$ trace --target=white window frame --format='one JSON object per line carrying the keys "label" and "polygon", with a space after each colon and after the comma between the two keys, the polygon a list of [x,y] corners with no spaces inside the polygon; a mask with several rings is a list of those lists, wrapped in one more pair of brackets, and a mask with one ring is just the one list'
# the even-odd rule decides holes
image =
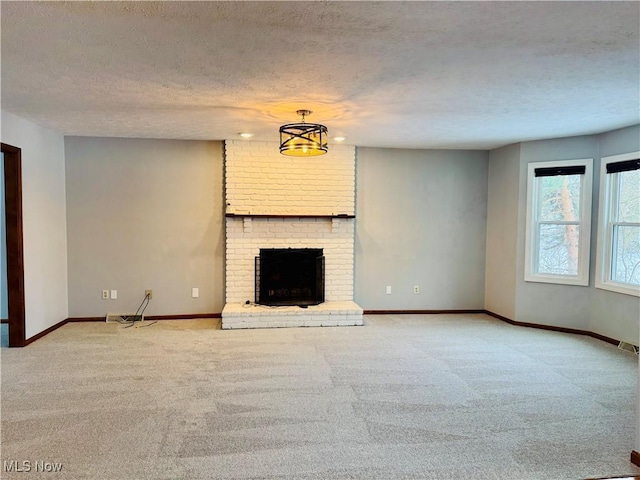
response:
{"label": "white window frame", "polygon": [[596,288],[613,291],[619,293],[636,296],[640,296],[640,286],[637,287],[629,284],[624,284],[611,280],[611,263],[613,251],[613,222],[610,221],[613,211],[612,194],[613,174],[606,174],[606,168],[608,164],[618,162],[637,159],[640,155],[640,151],[625,154],[603,157],[601,158],[600,180],[599,203],[598,234],[597,256],[596,263]]}
{"label": "white window frame", "polygon": [[[544,162],[532,162],[528,164],[527,189],[525,249],[525,271],[524,280],[528,282],[534,282],[584,286],[589,286],[589,271],[590,249],[593,166],[593,158]],[[585,166],[585,173],[581,183],[580,206],[579,233],[578,275],[547,274],[537,273],[536,263],[538,258],[537,251],[537,200],[537,186],[535,174],[536,169],[545,168],[570,167],[573,166]]]}

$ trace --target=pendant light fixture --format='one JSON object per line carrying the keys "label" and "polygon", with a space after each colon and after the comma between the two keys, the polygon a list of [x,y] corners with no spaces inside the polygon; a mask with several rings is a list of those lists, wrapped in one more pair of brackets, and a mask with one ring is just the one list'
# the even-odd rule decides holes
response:
{"label": "pendant light fixture", "polygon": [[311,115],[312,111],[308,110],[297,110],[296,113],[302,117],[302,121],[298,123],[287,124],[280,127],[280,153],[284,155],[295,156],[315,156],[327,153],[327,127],[323,125],[310,123],[305,123],[305,116]]}

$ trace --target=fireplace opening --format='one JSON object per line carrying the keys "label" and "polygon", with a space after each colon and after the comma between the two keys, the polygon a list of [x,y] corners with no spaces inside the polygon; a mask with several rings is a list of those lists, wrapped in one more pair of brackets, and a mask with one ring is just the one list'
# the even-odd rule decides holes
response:
{"label": "fireplace opening", "polygon": [[315,249],[311,248],[295,249],[291,248],[283,249],[260,249],[260,255],[255,258],[255,303],[265,305],[316,305],[324,302],[324,262],[323,249]]}

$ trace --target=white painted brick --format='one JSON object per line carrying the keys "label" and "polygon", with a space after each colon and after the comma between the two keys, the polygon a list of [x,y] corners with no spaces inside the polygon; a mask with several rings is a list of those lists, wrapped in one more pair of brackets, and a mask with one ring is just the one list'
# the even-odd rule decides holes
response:
{"label": "white painted brick", "polygon": [[[308,160],[280,156],[276,144],[269,142],[234,141],[225,142],[226,193],[229,211],[237,213],[311,215],[353,214],[355,206],[355,149],[348,146],[332,146],[330,153],[317,160],[310,170]],[[287,218],[253,219],[249,229],[241,219],[227,218],[226,227],[227,251],[226,280],[227,302],[234,301],[241,302],[254,296],[254,257],[259,254],[259,248],[276,248],[297,247],[323,248],[326,260],[325,300],[353,300],[353,286],[354,219],[319,219]],[[273,319],[260,320],[262,326],[273,323]]]}
{"label": "white painted brick", "polygon": [[[279,155],[277,144],[270,142],[231,142],[224,145],[227,153],[226,169],[227,199],[233,199],[233,207],[235,211],[246,211],[276,214],[280,208],[289,213],[298,212],[302,214],[330,214],[338,212],[352,214],[354,209],[355,161],[355,151],[353,147],[331,148],[330,153],[314,162],[312,170],[307,159],[293,159]],[[270,204],[281,200],[274,198],[274,192],[296,203],[288,208],[280,203]],[[248,198],[238,197],[248,192],[254,193]]]}

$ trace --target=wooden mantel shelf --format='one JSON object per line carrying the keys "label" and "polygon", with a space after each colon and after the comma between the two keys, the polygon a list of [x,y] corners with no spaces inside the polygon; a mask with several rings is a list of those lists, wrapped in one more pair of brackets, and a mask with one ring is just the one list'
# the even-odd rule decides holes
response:
{"label": "wooden mantel shelf", "polygon": [[242,218],[240,217],[257,218],[342,218],[351,219],[355,218],[355,215],[349,214],[320,214],[316,215],[312,214],[254,214],[232,213],[226,213],[224,217],[235,217]]}

